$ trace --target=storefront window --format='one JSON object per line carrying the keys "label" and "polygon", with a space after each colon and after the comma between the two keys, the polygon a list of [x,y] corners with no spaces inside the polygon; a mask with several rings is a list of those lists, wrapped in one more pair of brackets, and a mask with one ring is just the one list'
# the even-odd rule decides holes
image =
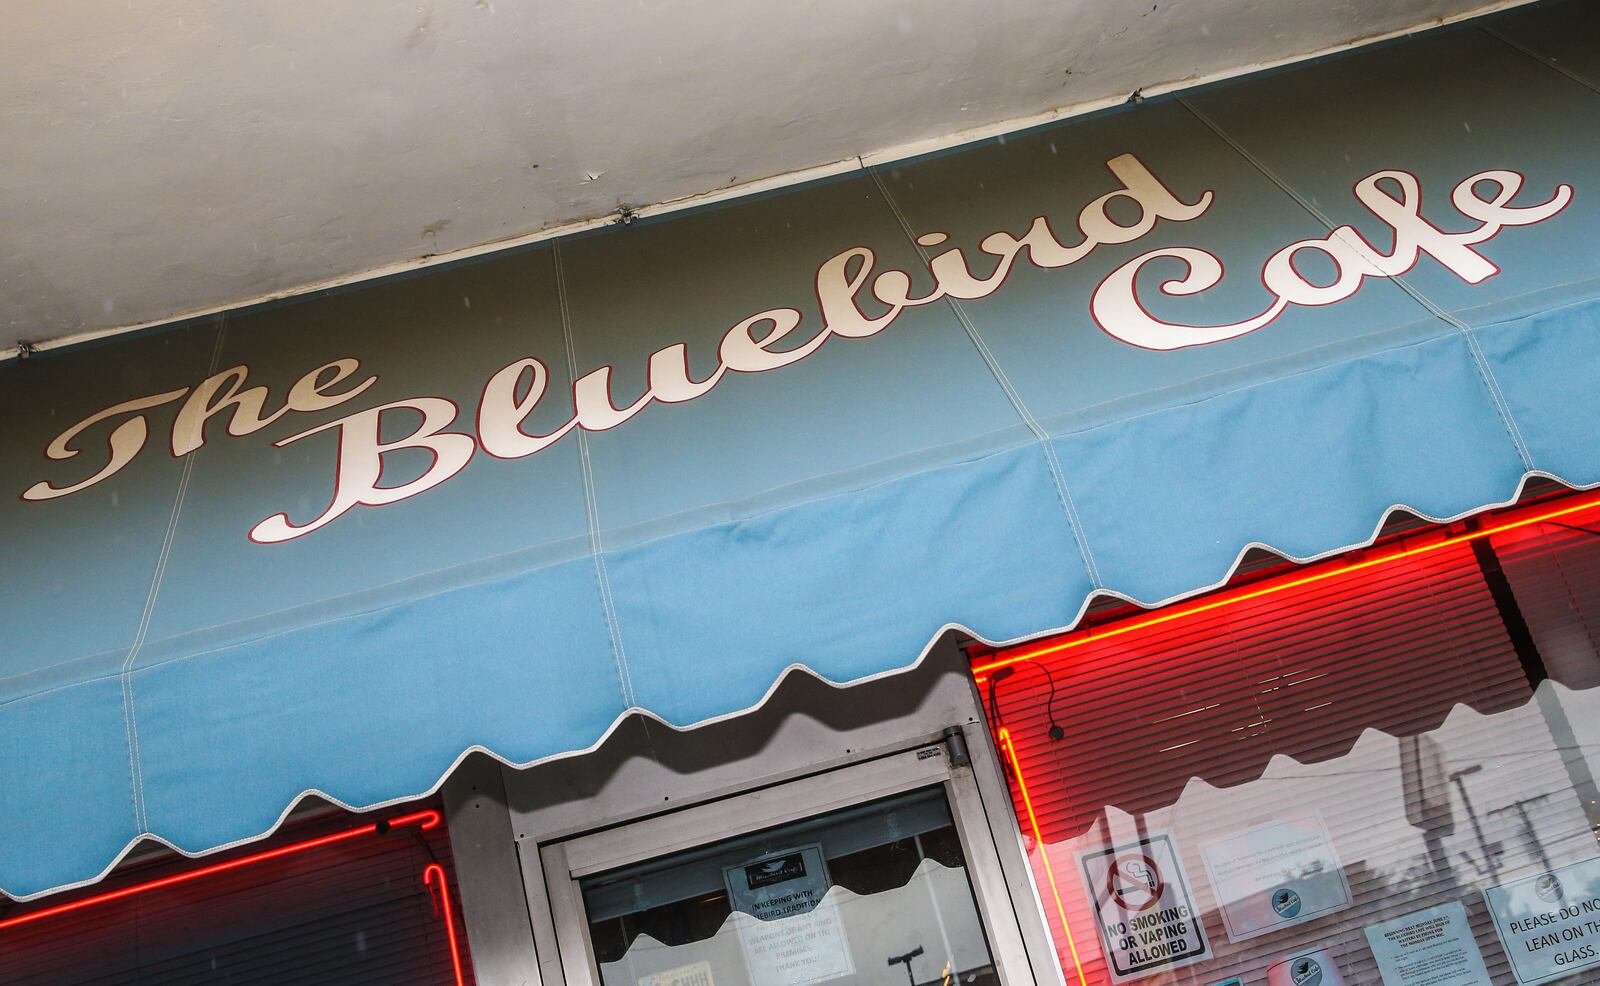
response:
{"label": "storefront window", "polygon": [[0,981],[10,986],[102,983],[219,984],[339,983],[396,986],[469,986],[474,981],[443,817],[437,809],[427,808],[367,820],[341,814],[301,821],[259,844],[198,862],[167,854],[126,864],[98,886],[0,910]]}
{"label": "storefront window", "polygon": [[968,984],[986,986],[999,983],[975,902],[963,851],[943,790],[933,788],[874,802],[586,878],[581,885],[590,939],[605,986],[793,986],[824,981],[843,984]]}
{"label": "storefront window", "polygon": [[1448,529],[1423,531],[1340,559],[1279,573],[1165,610],[1135,613],[1051,640],[975,656],[974,669],[1002,757],[1045,909],[1069,983],[1150,982],[1196,984],[1459,986],[1600,978],[1600,857],[1594,832],[1594,758],[1600,750],[1600,508],[1566,497]]}

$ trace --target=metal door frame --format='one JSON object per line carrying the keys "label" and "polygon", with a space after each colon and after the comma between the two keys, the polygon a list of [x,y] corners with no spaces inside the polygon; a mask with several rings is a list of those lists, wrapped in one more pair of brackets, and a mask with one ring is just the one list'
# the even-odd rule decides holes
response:
{"label": "metal door frame", "polygon": [[[1004,769],[965,658],[952,638],[933,647],[923,664],[893,678],[890,692],[860,701],[851,699],[876,685],[832,686],[820,696],[803,673],[793,673],[760,708],[728,720],[716,757],[669,762],[697,730],[665,737],[666,761],[659,760],[648,728],[609,757],[604,749],[523,771],[486,757],[472,757],[445,782],[443,793],[475,975],[484,986],[567,986],[540,848],[697,806],[713,804],[809,777],[851,778],[848,770],[908,751],[940,745],[951,729],[963,731],[971,766],[952,770],[953,808],[974,831],[986,820],[988,834],[961,833],[969,847],[984,844],[997,849],[1009,899],[988,882],[980,911],[994,949],[1001,926],[1019,926],[1033,974],[1016,977],[1014,963],[1007,966],[1008,983],[1067,986],[1048,921]],[[842,717],[817,714],[835,698],[850,711]],[[981,814],[969,813],[974,789],[981,800]]]}
{"label": "metal door frame", "polygon": [[971,766],[953,766],[945,744],[927,745],[601,831],[538,846],[539,868],[554,921],[555,941],[566,986],[601,986],[577,881],[582,877],[917,789],[937,786],[943,789],[960,839],[984,931],[1002,986],[1029,986],[1034,980],[1023,938]]}

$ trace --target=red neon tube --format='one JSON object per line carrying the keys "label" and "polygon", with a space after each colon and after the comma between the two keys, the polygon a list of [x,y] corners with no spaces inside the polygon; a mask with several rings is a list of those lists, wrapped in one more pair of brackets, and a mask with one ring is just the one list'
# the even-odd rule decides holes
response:
{"label": "red neon tube", "polygon": [[50,917],[140,895],[155,890],[189,882],[208,876],[307,851],[316,848],[396,828],[414,826],[427,831],[435,827],[442,821],[439,811],[426,810],[415,813],[233,859],[162,878],[0,920],[0,930],[35,922]]}
{"label": "red neon tube", "polygon": [[1087,977],[1072,934],[1065,906],[1054,869],[1050,861],[1045,841],[1042,835],[1018,758],[1008,729],[1000,727],[999,737],[1014,773],[1034,839],[1034,843],[1043,864],[1059,918],[1064,932],[1080,986],[1087,986]]}
{"label": "red neon tube", "polygon": [[1509,531],[1562,518],[1600,505],[1600,496],[1589,496],[1561,506],[1523,516],[1515,516],[1501,523],[1419,544],[1397,548],[1361,561],[1317,567],[1303,576],[1272,581],[1266,584],[1227,591],[1187,604],[1160,610],[1143,617],[1126,619],[1098,629],[1090,629],[1065,638],[1058,637],[1031,647],[1020,647],[972,668],[978,682],[984,681],[987,673],[998,668],[1065,651],[1088,643],[1122,635],[1171,621],[1344,575],[1486,538]]}
{"label": "red neon tube", "polygon": [[423,870],[423,882],[433,892],[435,877],[438,884],[438,908],[442,914],[453,965],[454,981],[457,986],[464,986],[464,976],[446,875],[442,866],[437,863],[431,863]]}

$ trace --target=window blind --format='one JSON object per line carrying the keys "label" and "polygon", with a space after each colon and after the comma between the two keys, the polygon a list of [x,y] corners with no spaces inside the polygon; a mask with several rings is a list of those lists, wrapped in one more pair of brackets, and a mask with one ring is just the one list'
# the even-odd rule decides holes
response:
{"label": "window blind", "polygon": [[[85,907],[51,914],[33,922],[0,929],[1,980],[8,984],[48,986],[146,984],[277,984],[290,983],[454,986],[456,979],[442,902],[424,881],[425,868],[438,864],[446,875],[465,983],[473,983],[447,836],[442,824],[429,830],[408,825],[323,845]],[[372,821],[341,815],[286,827],[272,839],[232,854],[193,861],[172,856],[123,867],[89,890],[12,907],[0,920],[170,878],[190,871],[343,832]]]}

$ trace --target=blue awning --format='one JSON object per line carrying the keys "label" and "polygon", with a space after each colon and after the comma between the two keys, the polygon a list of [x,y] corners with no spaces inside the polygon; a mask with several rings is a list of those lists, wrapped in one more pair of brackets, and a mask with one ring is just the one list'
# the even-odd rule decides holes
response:
{"label": "blue awning", "polygon": [[1512,500],[1529,475],[1600,484],[1600,57],[1579,43],[1600,28],[1593,5],[1567,4],[1522,12],[792,190],[17,362],[1,368],[0,610],[0,888],[20,897],[95,879],[144,834],[195,854],[262,836],[308,791],[362,808],[427,793],[469,749],[523,764],[592,747],[631,709],[683,727],[754,707],[791,666],[843,683],[909,666],[950,626],[998,644],[1070,626],[1096,591],[1155,605],[1220,583],[1251,544],[1305,559],[1366,542],[1394,506],[1441,520]]}

